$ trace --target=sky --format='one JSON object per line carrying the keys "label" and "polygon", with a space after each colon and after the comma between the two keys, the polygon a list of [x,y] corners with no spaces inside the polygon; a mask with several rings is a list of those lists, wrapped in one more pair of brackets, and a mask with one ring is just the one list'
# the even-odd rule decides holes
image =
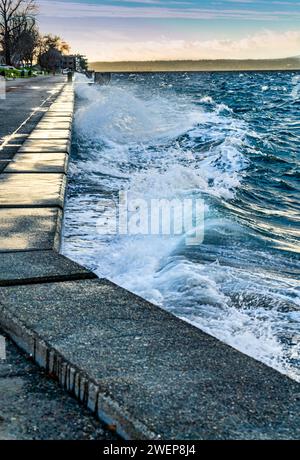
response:
{"label": "sky", "polygon": [[38,0],[40,30],[45,33],[58,34],[71,45],[72,52],[78,52],[86,55],[90,61],[129,61],[203,59],[261,59],[300,56],[300,0],[117,0]]}

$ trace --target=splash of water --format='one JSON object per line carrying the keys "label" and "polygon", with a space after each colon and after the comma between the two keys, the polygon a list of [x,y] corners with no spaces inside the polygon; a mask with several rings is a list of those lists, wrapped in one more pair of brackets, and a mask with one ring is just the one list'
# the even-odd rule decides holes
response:
{"label": "splash of water", "polygon": [[[97,272],[145,298],[166,308],[178,316],[231,345],[298,380],[300,376],[297,365],[300,359],[299,338],[299,286],[292,275],[298,268],[296,262],[273,250],[273,236],[255,232],[253,228],[265,229],[265,223],[255,221],[242,203],[235,199],[238,189],[242,189],[253,158],[264,158],[264,153],[251,143],[261,141],[260,135],[241,117],[237,117],[227,104],[205,93],[175,93],[166,76],[166,81],[159,81],[159,91],[139,85],[125,83],[101,88],[90,87],[82,82],[76,88],[80,104],[75,117],[76,146],[77,154],[71,165],[71,184],[66,214],[64,252]],[[201,247],[192,250],[184,246],[183,237],[105,236],[96,233],[95,223],[98,217],[98,200],[102,201],[121,189],[127,190],[130,194],[144,198],[168,198],[197,195],[206,199],[206,239]],[[272,85],[270,80],[267,84],[260,83],[257,90],[259,94],[269,94],[271,90],[261,89]],[[242,207],[242,211],[235,215],[233,211]],[[236,217],[242,214],[242,224]],[[283,273],[277,273],[280,266]]]}

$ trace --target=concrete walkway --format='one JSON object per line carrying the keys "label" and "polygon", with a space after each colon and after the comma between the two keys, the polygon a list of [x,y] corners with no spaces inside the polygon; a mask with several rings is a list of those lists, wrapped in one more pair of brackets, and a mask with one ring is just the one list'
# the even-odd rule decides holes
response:
{"label": "concrete walkway", "polygon": [[[55,77],[38,77],[24,80],[20,79],[6,82],[6,87],[7,95],[6,99],[0,101],[0,117],[1,121],[0,128],[0,146],[3,141],[3,138],[16,130],[29,116],[35,110],[40,108],[40,117],[45,113],[41,106],[45,100],[51,96],[57,95],[57,91],[61,88],[65,78],[61,76],[57,76]],[[33,122],[31,129],[36,125]]]}
{"label": "concrete walkway", "polygon": [[0,172],[7,166],[8,162],[14,155],[49,107],[61,89],[64,81],[63,77],[58,76],[56,77],[38,77],[26,80],[20,79],[6,82],[6,100],[0,100]]}
{"label": "concrete walkway", "polygon": [[[0,360],[0,439],[75,439],[114,440],[116,435],[109,431],[86,410],[58,386],[57,382],[47,378],[45,373],[23,354],[7,339],[7,355],[5,360]],[[43,171],[43,162],[38,154],[25,154],[17,153],[39,121],[56,98],[64,83],[61,77],[52,77],[7,82],[10,90],[5,101],[1,101],[0,108],[1,119],[0,128],[2,136],[0,143],[0,159],[7,159],[0,164],[6,173]],[[86,271],[72,262],[62,257],[57,261],[57,254],[52,251],[22,252],[12,252],[0,253],[0,286],[24,282],[31,283],[38,278],[40,282],[55,280],[86,278]],[[60,223],[57,217],[62,214],[57,210],[50,210],[41,217],[39,209],[16,209],[14,207],[3,212],[0,208],[0,250],[7,251],[12,248],[27,248],[29,239],[39,248],[47,240],[46,246],[52,248],[54,239],[50,236],[52,227],[59,240],[58,230]],[[64,154],[56,155],[54,159],[51,154],[44,154],[46,172],[65,173],[67,162]],[[46,217],[56,215],[57,230],[49,221]],[[16,242],[10,245],[12,231]],[[7,176],[0,176],[0,183],[4,183]],[[18,191],[22,195],[23,183]],[[1,146],[7,140],[5,146],[1,151]],[[44,129],[45,122],[39,126]],[[56,122],[56,128],[62,127]],[[70,122],[67,127],[69,134]],[[12,133],[18,128],[17,134]],[[5,196],[6,191],[1,189]]]}
{"label": "concrete walkway", "polygon": [[300,385],[263,364],[237,351],[166,312],[106,280],[99,280],[91,272],[59,255],[62,216],[65,197],[66,175],[70,146],[74,96],[72,86],[65,86],[38,125],[0,175],[0,285],[0,324],[9,336],[68,391],[74,395],[103,421],[116,428],[118,434],[127,439],[296,439],[300,437]]}

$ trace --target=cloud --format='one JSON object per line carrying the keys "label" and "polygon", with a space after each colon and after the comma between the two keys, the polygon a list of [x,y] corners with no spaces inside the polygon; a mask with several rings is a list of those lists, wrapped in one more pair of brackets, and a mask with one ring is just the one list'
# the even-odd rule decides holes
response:
{"label": "cloud", "polygon": [[[192,60],[203,59],[261,59],[287,57],[300,54],[300,32],[296,31],[288,31],[283,33],[279,33],[270,31],[266,31],[235,40],[231,39],[215,40],[170,40],[166,38],[161,38],[150,40],[141,41],[121,40],[106,42],[101,33],[95,34],[95,32],[85,36],[85,47],[84,52],[88,52],[91,61],[116,61],[139,60],[181,60],[188,59]],[[73,39],[73,48],[77,47],[82,49],[83,43],[79,40]]]}
{"label": "cloud", "polygon": [[[212,59],[229,58],[238,59],[273,58],[286,57],[300,54],[300,32],[291,30],[284,32],[277,32],[266,30],[239,38],[232,38],[231,32],[223,32],[224,39],[219,39],[222,30],[218,30],[218,39],[190,39],[188,26],[175,32],[178,38],[168,36],[167,21],[161,22],[160,26],[149,26],[149,20],[147,30],[143,27],[144,21],[127,22],[123,19],[147,19],[154,18],[165,19],[200,19],[209,21],[213,19],[240,20],[256,20],[265,21],[261,26],[271,25],[269,21],[276,21],[281,27],[285,20],[291,17],[295,20],[300,17],[300,11],[272,11],[266,12],[251,10],[246,6],[253,0],[240,0],[245,9],[231,8],[239,0],[227,0],[228,9],[214,9],[189,7],[181,8],[175,3],[189,3],[184,1],[174,0],[172,8],[166,7],[166,3],[161,0],[141,0],[144,6],[127,6],[127,0],[122,0],[122,7],[109,4],[95,4],[44,0],[40,0],[40,17],[43,30],[60,34],[71,43],[72,49],[86,54],[90,60],[115,61],[124,60],[202,59]],[[199,29],[199,37],[205,33]],[[286,3],[279,0],[272,3]],[[165,33],[166,37],[160,35]]]}
{"label": "cloud", "polygon": [[149,4],[142,6],[120,6],[105,4],[94,4],[70,2],[67,3],[60,1],[40,0],[40,15],[46,17],[69,18],[86,18],[90,17],[107,18],[114,18],[175,19],[243,19],[261,21],[267,21],[282,20],[285,18],[295,19],[300,17],[300,11],[257,11],[253,9],[235,9],[193,8],[167,7],[159,5],[155,6]]}

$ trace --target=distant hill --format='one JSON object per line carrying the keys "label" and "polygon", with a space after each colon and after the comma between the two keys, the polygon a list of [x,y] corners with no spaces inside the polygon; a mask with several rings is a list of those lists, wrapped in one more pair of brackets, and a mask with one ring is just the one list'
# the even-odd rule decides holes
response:
{"label": "distant hill", "polygon": [[88,65],[90,69],[101,72],[149,72],[194,71],[257,71],[280,70],[300,70],[300,56],[298,57],[294,57],[281,59],[259,60],[205,60],[193,61],[189,60],[169,61],[147,61],[109,62],[93,62]]}

